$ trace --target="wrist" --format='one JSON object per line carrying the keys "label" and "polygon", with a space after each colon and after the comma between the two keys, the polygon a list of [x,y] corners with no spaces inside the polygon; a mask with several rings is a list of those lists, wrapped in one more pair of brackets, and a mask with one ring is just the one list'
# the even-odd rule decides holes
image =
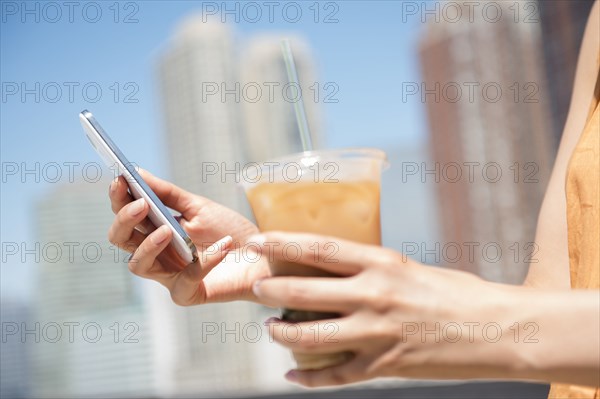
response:
{"label": "wrist", "polygon": [[482,378],[524,378],[522,373],[535,367],[530,348],[538,338],[537,333],[539,327],[535,320],[528,317],[527,308],[527,289],[516,286],[488,282],[484,282],[485,299],[474,305],[472,322],[480,332],[473,332],[475,338],[468,353],[472,358],[473,363],[481,367]]}
{"label": "wrist", "polygon": [[503,323],[501,346],[500,350],[504,355],[501,364],[503,374],[511,378],[522,379],[531,378],[540,367],[539,358],[536,353],[540,343],[540,324],[535,311],[532,311],[532,306],[538,294],[536,289],[524,286],[515,286],[506,285],[498,287],[501,293],[500,303]]}
{"label": "wrist", "polygon": [[599,382],[600,354],[600,316],[597,292],[586,291],[529,289],[524,288],[514,297],[516,313],[522,326],[529,325],[529,335],[521,336],[520,342],[514,346],[513,356],[515,360],[512,371],[520,378],[598,386]]}
{"label": "wrist", "polygon": [[399,373],[404,374],[405,368],[425,371],[426,376],[433,374],[437,377],[457,379],[470,378],[518,378],[519,371],[527,366],[528,360],[520,354],[517,342],[523,340],[524,317],[520,318],[515,310],[523,306],[519,301],[520,294],[517,287],[488,282],[474,276],[465,274],[450,274],[456,278],[457,289],[447,293],[447,300],[442,300],[428,318],[429,322],[409,327],[417,332],[401,337],[406,340],[407,352],[416,354],[410,357],[403,356],[402,362],[408,362]]}
{"label": "wrist", "polygon": [[[597,316],[591,321],[588,315],[599,313],[587,293],[564,290],[560,291],[511,286],[500,290],[505,293],[501,306],[505,315],[503,319],[503,338],[497,352],[502,355],[498,360],[498,365],[502,367],[501,375],[508,378],[588,384],[587,381],[594,380],[597,385],[598,355],[599,351],[597,341],[599,320]],[[596,337],[596,344],[588,337]],[[596,365],[590,369],[589,364]],[[574,334],[580,336],[575,339]]]}

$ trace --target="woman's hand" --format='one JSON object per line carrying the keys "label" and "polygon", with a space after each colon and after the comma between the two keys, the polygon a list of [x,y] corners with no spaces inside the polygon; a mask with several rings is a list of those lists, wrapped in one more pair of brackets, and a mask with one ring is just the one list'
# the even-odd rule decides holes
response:
{"label": "woman's hand", "polygon": [[340,318],[294,324],[271,318],[267,322],[269,332],[274,340],[297,353],[322,354],[351,351],[355,357],[342,365],[315,371],[292,370],[285,377],[305,386],[339,385],[377,377],[394,376],[447,379],[509,376],[504,369],[507,363],[517,367],[523,363],[512,349],[520,346],[511,341],[515,335],[509,330],[517,320],[510,320],[511,310],[504,298],[511,289],[485,282],[472,274],[421,265],[389,249],[314,235],[273,232],[249,238],[261,244],[260,253],[271,261],[292,261],[309,265],[337,274],[340,278],[272,277],[257,282],[253,290],[261,302],[272,306],[342,314]]}
{"label": "woman's hand", "polygon": [[192,264],[186,265],[170,244],[172,232],[166,226],[156,229],[147,218],[149,207],[143,200],[132,201],[125,178],[121,176],[112,183],[109,190],[112,208],[116,216],[108,234],[111,243],[133,254],[129,262],[131,272],[142,277],[155,280],[168,288],[175,303],[182,305],[190,305],[212,302],[243,299],[256,300],[251,289],[253,282],[268,275],[268,265],[264,262],[244,262],[244,258],[235,253],[250,235],[259,231],[255,225],[238,213],[207,199],[190,193],[141,169],[140,174],[164,204],[180,213],[179,222],[195,244],[199,252],[199,260]]}

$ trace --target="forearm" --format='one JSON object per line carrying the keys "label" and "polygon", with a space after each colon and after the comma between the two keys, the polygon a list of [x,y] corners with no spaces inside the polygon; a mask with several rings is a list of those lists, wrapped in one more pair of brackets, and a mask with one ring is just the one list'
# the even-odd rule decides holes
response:
{"label": "forearm", "polygon": [[482,334],[467,353],[475,367],[469,368],[470,378],[493,378],[526,379],[594,386],[600,385],[600,294],[596,291],[569,290],[551,291],[518,287],[500,288],[500,294],[491,296],[487,305],[498,309],[491,315],[480,310],[478,318],[481,324],[494,322],[502,327],[502,337],[497,343]]}
{"label": "forearm", "polygon": [[521,378],[596,386],[600,385],[600,294],[596,291],[569,290],[553,291],[529,289],[524,288],[516,292],[512,292],[509,301],[514,311],[511,316],[522,327],[529,323],[530,328],[520,334],[518,342],[503,342],[506,348],[515,361],[507,364],[507,372]]}
{"label": "forearm", "polygon": [[460,325],[462,338],[455,342],[454,329],[448,328],[446,335],[441,328],[442,335],[437,344],[428,336],[412,344],[419,356],[412,361],[407,374],[404,369],[400,374],[405,376],[450,379],[514,379],[569,383],[581,385],[598,386],[600,369],[600,294],[596,291],[544,290],[514,286],[508,286],[486,282],[485,295],[478,295],[476,300],[471,300],[471,305],[457,305],[453,315],[447,315],[441,326]]}

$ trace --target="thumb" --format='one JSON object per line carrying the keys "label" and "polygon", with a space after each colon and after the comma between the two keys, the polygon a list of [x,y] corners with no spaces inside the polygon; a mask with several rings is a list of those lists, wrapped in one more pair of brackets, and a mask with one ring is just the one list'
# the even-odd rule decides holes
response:
{"label": "thumb", "polygon": [[225,236],[204,250],[200,255],[197,261],[188,265],[178,273],[171,295],[176,303],[189,304],[196,303],[192,299],[196,297],[199,285],[204,277],[223,260],[232,247],[232,236]]}

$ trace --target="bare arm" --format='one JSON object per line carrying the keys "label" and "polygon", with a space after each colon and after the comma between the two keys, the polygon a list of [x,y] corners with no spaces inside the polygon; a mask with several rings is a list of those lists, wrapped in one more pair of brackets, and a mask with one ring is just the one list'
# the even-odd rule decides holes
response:
{"label": "bare arm", "polygon": [[494,348],[497,353],[504,351],[509,354],[506,359],[504,372],[500,372],[500,377],[558,382],[590,386],[600,386],[600,297],[597,292],[581,290],[558,292],[554,290],[520,289],[520,293],[503,297],[504,302],[508,299],[510,316],[506,315],[506,325],[517,322],[520,327],[527,326],[520,335],[516,335],[514,328],[508,327],[504,332],[507,339],[502,341],[501,348]]}
{"label": "bare arm", "polygon": [[535,240],[539,247],[538,257],[539,263],[531,263],[528,275],[524,284],[529,286],[543,288],[570,288],[570,283],[567,232],[565,188],[566,171],[570,157],[584,127],[590,104],[592,100],[595,82],[598,75],[598,54],[600,46],[600,20],[599,5],[597,1],[593,7],[587,24],[579,56],[570,108],[554,167],[540,212]]}
{"label": "bare arm", "polygon": [[[297,354],[315,355],[348,352],[355,354],[351,360],[322,370],[294,370],[286,377],[306,386],[336,385],[379,377],[397,377],[451,379],[513,379],[549,381],[594,386],[600,385],[600,297],[596,291],[586,290],[543,289],[493,284],[469,273],[418,264],[388,249],[327,237],[296,233],[268,232],[251,240],[262,245],[262,253],[275,261],[286,260],[285,246],[290,243],[300,246],[300,263],[345,276],[338,278],[284,277],[279,276],[258,281],[252,289],[262,303],[272,306],[338,313],[343,317],[326,320],[294,323],[295,337],[289,336],[291,325],[284,321],[270,319],[267,325],[273,339]],[[325,248],[335,241],[335,262],[325,256],[326,250],[320,251],[321,257],[309,248]]]}
{"label": "bare arm", "polygon": [[[320,370],[292,370],[285,377],[306,386],[340,385],[378,377],[400,376],[417,378],[460,379],[483,378],[541,380],[595,386],[600,385],[600,294],[595,290],[570,290],[566,216],[565,179],[569,159],[583,129],[589,110],[599,66],[598,53],[600,46],[599,5],[596,1],[590,15],[579,58],[570,110],[557,158],[540,214],[536,238],[540,263],[532,264],[524,288],[487,282],[469,273],[421,265],[387,249],[359,244],[328,237],[276,232],[267,233],[251,240],[263,243],[263,251],[278,260],[286,260],[282,251],[269,252],[273,248],[284,248],[288,242],[301,246],[304,257],[298,262],[345,276],[341,278],[277,277],[260,280],[254,286],[254,292],[261,302],[273,306],[339,313],[342,317],[317,323],[313,322],[294,323],[301,339],[287,339],[287,323],[278,319],[267,322],[272,339],[297,353],[317,355],[351,351],[355,356],[347,362]],[[335,261],[321,259],[310,250],[317,243],[323,245],[336,242]],[[335,327],[335,339],[327,340],[327,325]]]}

